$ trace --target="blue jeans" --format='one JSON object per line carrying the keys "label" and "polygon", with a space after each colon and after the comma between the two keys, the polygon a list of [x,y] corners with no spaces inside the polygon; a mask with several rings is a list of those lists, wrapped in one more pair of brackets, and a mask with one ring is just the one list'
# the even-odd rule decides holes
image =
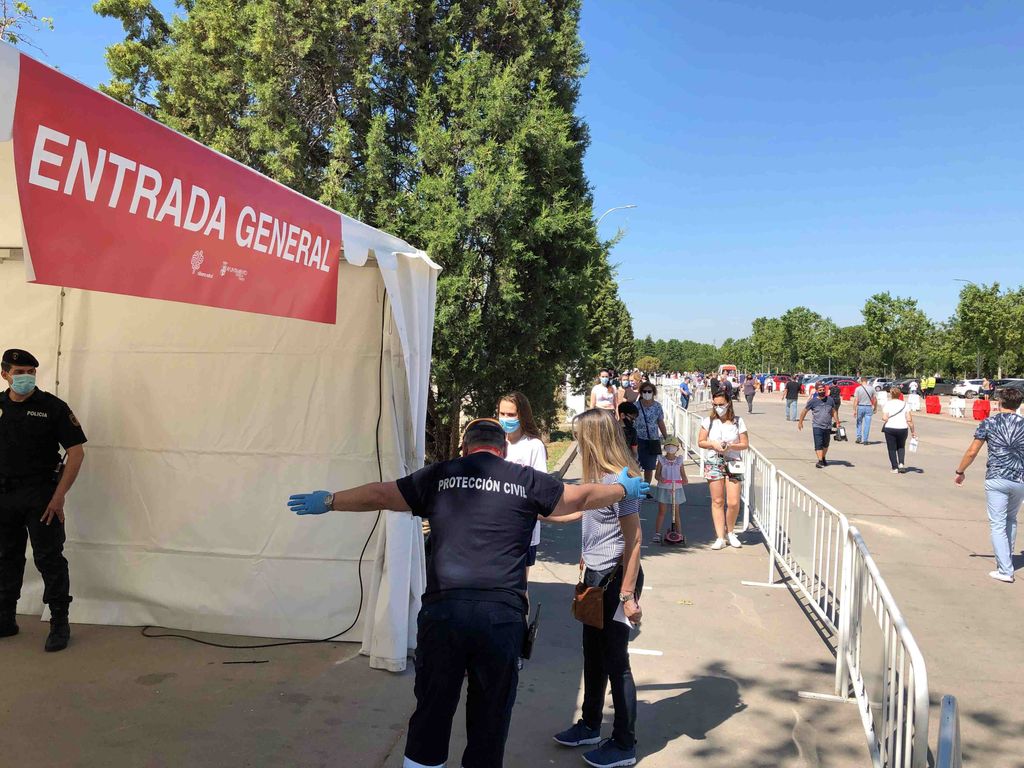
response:
{"label": "blue jeans", "polygon": [[793,421],[798,420],[798,400],[786,400],[786,421]]}
{"label": "blue jeans", "polygon": [[985,483],[987,506],[993,548],[999,572],[1005,575],[1012,576],[1014,572],[1012,557],[1015,545],[1018,513],[1024,501],[1024,483],[1003,479],[988,479]]}
{"label": "blue jeans", "polygon": [[868,436],[872,419],[873,411],[871,405],[864,405],[862,404],[857,406],[856,425],[856,437],[864,443],[868,442]]}

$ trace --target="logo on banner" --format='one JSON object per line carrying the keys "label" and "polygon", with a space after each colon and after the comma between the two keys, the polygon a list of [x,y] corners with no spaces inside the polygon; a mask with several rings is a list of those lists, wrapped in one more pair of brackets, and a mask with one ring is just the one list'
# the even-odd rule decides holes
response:
{"label": "logo on banner", "polygon": [[248,270],[236,267],[229,266],[228,262],[224,261],[219,274],[223,277],[227,274],[232,274],[240,281],[245,281]]}
{"label": "logo on banner", "polygon": [[206,279],[212,279],[213,277],[212,273],[207,273],[200,271],[205,259],[204,252],[201,250],[197,250],[192,255],[191,260],[192,274]]}

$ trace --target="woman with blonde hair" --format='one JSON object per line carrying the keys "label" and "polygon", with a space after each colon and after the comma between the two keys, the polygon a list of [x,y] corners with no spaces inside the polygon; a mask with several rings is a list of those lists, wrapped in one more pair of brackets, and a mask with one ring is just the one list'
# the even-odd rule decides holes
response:
{"label": "woman with blonde hair", "polygon": [[[498,405],[498,420],[506,434],[507,444],[506,460],[522,466],[528,466],[540,472],[547,473],[547,452],[534,418],[529,400],[522,392],[514,391],[500,398]],[[534,528],[527,560],[527,574],[536,561],[537,550],[540,542],[540,521],[538,520]]]}
{"label": "woman with blonde hair", "polygon": [[698,446],[705,450],[705,474],[712,500],[712,515],[717,538],[710,548],[718,551],[728,545],[739,548],[743,545],[733,531],[739,512],[740,495],[742,483],[741,452],[749,447],[747,429],[743,420],[735,415],[732,401],[727,395],[724,388],[714,395],[711,416],[703,419],[698,438]]}
{"label": "woman with blonde hair", "polygon": [[[558,743],[571,747],[601,743],[598,748],[583,755],[584,761],[592,766],[627,766],[636,763],[635,732],[637,697],[628,654],[630,626],[615,617],[620,608],[628,621],[638,626],[642,614],[638,602],[643,588],[643,573],[640,565],[641,531],[639,500],[625,500],[607,507],[582,511],[582,580],[587,586],[604,587],[604,628],[583,626],[584,696],[581,719],[573,726],[553,737]],[[578,415],[573,423],[583,468],[582,482],[612,483],[624,466],[634,476],[640,476],[641,470],[626,444],[622,431],[610,413],[595,408]],[[606,690],[610,681],[615,716],[612,737],[602,742],[600,734]]]}

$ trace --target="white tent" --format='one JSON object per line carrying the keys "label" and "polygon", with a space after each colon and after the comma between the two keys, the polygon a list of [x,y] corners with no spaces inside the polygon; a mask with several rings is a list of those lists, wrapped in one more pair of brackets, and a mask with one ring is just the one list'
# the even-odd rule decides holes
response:
{"label": "white tent", "polygon": [[[331,636],[359,619],[341,639],[358,640],[373,666],[400,671],[413,644],[424,570],[420,522],[402,513],[336,513],[316,518],[296,518],[284,506],[288,493],[399,477],[423,465],[425,415],[438,267],[422,252],[400,240],[314,203],[0,44],[0,304],[5,312],[0,347],[24,347],[40,358],[39,385],[71,403],[89,438],[83,472],[67,500],[67,552],[72,574],[73,622],[140,625],[273,637],[320,638]],[[303,216],[338,225],[344,260],[328,246],[310,265],[307,234],[306,272],[295,254],[246,251],[214,232],[206,249],[224,263],[219,275],[203,273],[188,242],[204,233],[178,230],[158,215],[102,205],[113,177],[101,179],[96,165],[141,137],[162,142],[158,157],[188,154],[197,175],[212,167],[206,188],[227,187],[229,221],[233,194],[261,196],[290,216],[296,232],[317,231]],[[74,179],[46,189],[47,176],[68,171],[75,140],[46,143],[40,135],[74,136],[81,121],[83,134],[103,148],[81,170],[81,188],[94,194],[75,200]],[[41,585],[30,562],[18,612],[41,612]],[[192,284],[167,271],[169,247],[185,247],[183,274],[201,284],[192,299]],[[129,214],[100,234],[91,232],[95,220]],[[323,322],[300,319],[312,294]],[[63,146],[69,151],[64,159],[45,152]]]}

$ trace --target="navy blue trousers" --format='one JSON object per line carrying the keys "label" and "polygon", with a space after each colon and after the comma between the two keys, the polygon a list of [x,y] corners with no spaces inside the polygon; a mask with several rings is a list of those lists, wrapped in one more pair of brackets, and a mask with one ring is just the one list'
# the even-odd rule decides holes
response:
{"label": "navy blue trousers", "polygon": [[468,673],[468,686],[466,712],[467,744],[461,763],[462,768],[501,768],[519,678],[517,662],[521,652],[525,629],[524,611],[500,602],[454,599],[443,599],[423,605],[418,617],[415,690],[417,706],[410,720],[405,755],[408,759],[425,766],[439,766],[447,761],[452,723]]}

